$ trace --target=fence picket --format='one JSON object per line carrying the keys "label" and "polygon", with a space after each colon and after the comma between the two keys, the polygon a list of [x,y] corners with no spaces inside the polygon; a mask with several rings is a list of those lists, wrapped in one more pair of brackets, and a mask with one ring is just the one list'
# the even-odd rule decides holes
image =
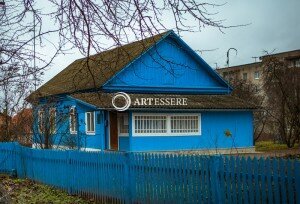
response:
{"label": "fence picket", "polygon": [[280,184],[278,178],[278,161],[277,159],[273,159],[273,173],[274,189],[274,203],[281,203],[280,200],[280,195],[279,188]]}
{"label": "fence picket", "polygon": [[292,170],[292,161],[289,159],[288,158],[287,165],[287,182],[288,186],[287,189],[288,197],[287,195],[288,201],[288,203],[295,203],[294,201],[294,197],[295,195],[293,189],[293,183],[292,179],[294,175],[293,174],[294,172]]}
{"label": "fence picket", "polygon": [[231,191],[231,178],[230,174],[231,168],[229,157],[226,157],[226,175],[225,173],[226,177],[226,188],[227,200],[226,198],[227,202],[225,203],[232,203],[231,198],[232,200]]}
{"label": "fence picket", "polygon": [[238,192],[237,199],[237,203],[242,203],[243,196],[242,192],[242,188],[243,186],[241,181],[242,169],[243,168],[241,164],[241,160],[240,157],[236,157],[236,164],[235,166],[237,178],[236,187],[237,185],[237,194]]}
{"label": "fence picket", "polygon": [[224,157],[220,157],[219,175],[220,189],[219,188],[220,192],[220,197],[221,195],[220,199],[222,202],[225,201],[226,195],[225,185],[224,172],[225,171],[224,168]]}
{"label": "fence picket", "polygon": [[260,170],[260,166],[258,161],[256,157],[254,157],[253,162],[254,172],[253,176],[254,174],[254,180],[255,192],[254,196],[255,194],[255,202],[257,203],[261,203],[261,199],[260,192],[261,194],[260,183],[259,176]]}
{"label": "fence picket", "polygon": [[249,193],[249,197],[250,203],[254,203],[255,194],[254,193],[254,185],[253,176],[254,178],[253,173],[253,168],[256,168],[254,167],[253,166],[252,161],[250,157],[248,157],[247,162],[247,168],[248,170],[247,175],[248,183]]}
{"label": "fence picket", "polygon": [[273,170],[271,161],[269,157],[268,157],[265,162],[266,162],[266,168],[267,166],[266,170],[267,180],[266,184],[267,188],[266,186],[268,197],[267,195],[268,201],[268,203],[273,204],[273,178],[272,180],[273,174]]}
{"label": "fence picket", "polygon": [[286,181],[286,176],[285,161],[282,159],[279,160],[280,174],[280,184],[281,200],[282,198],[281,202],[283,203],[287,203],[286,190],[287,190]]}
{"label": "fence picket", "polygon": [[260,170],[261,182],[260,180],[261,186],[260,190],[261,192],[261,201],[262,203],[266,203],[267,202],[266,197],[266,192],[267,194],[266,189],[267,191],[266,186],[266,182],[267,184],[266,177],[266,172],[265,159],[261,158],[259,160]]}
{"label": "fence picket", "polygon": [[235,192],[234,194],[230,193],[232,194],[232,198],[231,202],[233,203],[237,203],[237,197],[236,182],[236,174],[235,161],[236,161],[235,157],[230,157],[231,178],[231,184],[230,182],[231,188],[231,192]]}
{"label": "fence picket", "polygon": [[295,203],[300,203],[300,192],[299,194],[300,190],[300,162],[296,160],[295,162],[294,160],[294,167],[295,183],[295,190],[296,198]]}
{"label": "fence picket", "polygon": [[[249,202],[249,189],[247,183],[248,183],[247,180],[247,163],[245,159],[245,157],[242,157],[241,163],[242,169],[242,182],[241,182],[243,186],[243,192],[242,196],[243,200],[243,203],[248,204]],[[252,196],[251,194],[250,196]]]}
{"label": "fence picket", "polygon": [[205,184],[205,203],[210,201],[211,200],[210,197],[211,199],[210,192],[211,188],[210,187],[209,169],[209,161],[205,156],[204,163],[204,168]]}
{"label": "fence picket", "polygon": [[[165,183],[165,199],[163,203],[172,202],[174,199],[174,194],[172,192],[172,185],[174,185],[175,179],[174,181],[173,174],[173,170],[172,172],[173,166],[172,168],[171,158],[170,154],[166,154],[165,156],[166,160],[163,161],[165,165],[165,174],[166,179],[164,179]],[[173,182],[173,183],[171,182],[172,180]]]}

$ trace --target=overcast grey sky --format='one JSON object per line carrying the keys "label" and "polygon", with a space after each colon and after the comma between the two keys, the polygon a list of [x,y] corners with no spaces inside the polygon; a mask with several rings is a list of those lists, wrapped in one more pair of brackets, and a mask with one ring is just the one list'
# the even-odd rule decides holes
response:
{"label": "overcast grey sky", "polygon": [[[185,42],[195,50],[200,50],[217,49],[214,51],[199,53],[202,58],[211,66],[215,68],[215,62],[220,67],[224,67],[226,62],[226,53],[228,49],[232,47],[238,50],[237,57],[233,51],[230,56],[230,66],[234,65],[250,63],[255,61],[251,57],[263,55],[263,50],[272,51],[275,49],[275,53],[293,50],[300,49],[300,0],[232,0],[227,2],[224,6],[218,8],[219,14],[214,17],[217,19],[225,19],[225,25],[231,25],[246,24],[251,23],[247,26],[227,29],[222,34],[218,29],[208,27],[197,33],[183,33],[182,37]],[[45,72],[44,82],[46,82],[63,69],[74,60],[82,57],[78,52],[74,51],[73,53],[66,55],[62,55],[55,59],[52,67]]]}

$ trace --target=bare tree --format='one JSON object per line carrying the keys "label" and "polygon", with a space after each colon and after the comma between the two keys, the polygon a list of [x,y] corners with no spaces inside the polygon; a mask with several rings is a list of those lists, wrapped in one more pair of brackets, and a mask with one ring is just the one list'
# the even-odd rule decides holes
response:
{"label": "bare tree", "polygon": [[16,141],[25,146],[27,146],[31,147],[32,146],[33,130],[32,132],[33,122],[33,118],[32,109],[27,107],[28,108],[24,108],[17,112],[12,118],[10,128],[10,136],[11,140]]}
{"label": "bare tree", "polygon": [[[51,63],[54,57],[64,49],[73,48],[77,48],[84,56],[88,57],[87,66],[90,60],[89,56],[94,53],[99,53],[116,46],[120,46],[136,39],[142,39],[169,29],[174,29],[179,33],[186,31],[192,32],[200,30],[206,26],[218,27],[220,30],[234,26],[225,26],[222,20],[214,20],[215,9],[222,6],[214,3],[196,2],[193,0],[163,0],[160,2],[153,0],[112,1],[100,0],[65,0],[61,1],[53,0],[45,1],[42,3],[32,0],[14,0],[6,2],[5,9],[1,13],[0,19],[1,35],[1,62],[0,64],[2,69],[12,70],[11,65],[14,70],[10,75],[1,76],[0,82],[9,78],[16,78],[26,75],[31,75],[35,79],[40,79],[39,73]],[[56,41],[51,41],[51,44],[56,48],[56,52],[51,56],[46,57],[36,52],[32,52],[36,44],[43,48],[43,41],[49,41],[48,36],[55,36]],[[40,61],[34,64],[29,63],[36,60]],[[164,19],[169,16],[168,20]],[[32,29],[34,33],[32,37]]]}
{"label": "bare tree", "polygon": [[264,60],[264,71],[263,75],[264,79],[264,89],[266,93],[267,97],[267,104],[269,108],[268,113],[272,120],[275,131],[279,135],[281,140],[286,143],[288,147],[293,147],[297,141],[299,143],[300,131],[300,72],[299,68],[292,66],[288,61],[284,61],[272,56],[266,56]]}
{"label": "bare tree", "polygon": [[[20,110],[27,107],[28,105],[24,99],[32,90],[40,84],[43,70],[50,65],[55,56],[60,52],[60,47],[57,48],[48,61],[42,55],[35,51],[34,47],[36,42],[41,43],[42,37],[45,33],[43,33],[37,28],[41,23],[37,20],[40,18],[25,5],[23,1],[9,1],[4,3],[2,2],[0,6],[0,39],[0,111],[5,112],[8,117],[6,118],[11,118]],[[15,139],[11,131],[11,124],[8,124],[9,120],[6,120],[6,129],[5,134],[2,135],[1,141],[11,141]],[[30,17],[34,16],[37,22],[28,21],[28,13],[31,13]],[[37,30],[37,34],[32,35],[34,30]]]}
{"label": "bare tree", "polygon": [[[43,72],[59,54],[65,53],[72,48],[77,49],[83,56],[87,57],[84,64],[78,71],[75,76],[80,76],[82,68],[87,68],[94,80],[93,82],[96,88],[94,72],[90,68],[90,63],[98,63],[90,55],[103,52],[111,48],[124,45],[132,41],[146,38],[173,28],[179,35],[183,32],[193,32],[200,31],[207,26],[218,28],[222,33],[225,28],[240,26],[225,26],[223,20],[214,19],[218,11],[222,4],[199,2],[192,0],[164,0],[160,1],[150,0],[114,0],[110,1],[104,0],[50,0],[46,1],[26,0],[12,0],[0,5],[0,86],[3,97],[0,109],[4,110],[6,105],[10,117],[23,107],[24,97],[29,92],[35,90],[40,83]],[[47,45],[51,45],[54,51],[45,56],[40,52]],[[110,59],[110,66],[117,65],[119,58]],[[11,100],[9,95],[18,95]]]}

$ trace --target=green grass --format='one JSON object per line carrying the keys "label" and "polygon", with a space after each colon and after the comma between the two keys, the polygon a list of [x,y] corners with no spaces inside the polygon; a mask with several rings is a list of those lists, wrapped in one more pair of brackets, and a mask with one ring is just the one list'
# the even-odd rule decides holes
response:
{"label": "green grass", "polygon": [[84,199],[80,197],[76,196],[70,196],[65,192],[51,187],[46,185],[39,184],[35,182],[29,180],[23,179],[12,179],[5,175],[0,175],[0,184],[4,190],[4,193],[9,193],[8,200],[9,198],[9,203],[18,204],[40,203],[63,204],[77,204],[94,203],[90,200]]}
{"label": "green grass", "polygon": [[[256,142],[255,146],[255,150],[258,151],[266,151],[283,150],[290,149],[292,148],[288,148],[286,144],[283,144],[275,143],[272,141],[259,141],[261,142]],[[296,144],[294,148],[298,148],[299,144]]]}

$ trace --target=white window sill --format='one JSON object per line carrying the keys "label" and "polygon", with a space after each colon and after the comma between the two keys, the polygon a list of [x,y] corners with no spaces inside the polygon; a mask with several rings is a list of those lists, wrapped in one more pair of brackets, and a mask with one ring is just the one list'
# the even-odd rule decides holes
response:
{"label": "white window sill", "polygon": [[70,131],[70,134],[74,135],[77,134],[77,131]]}
{"label": "white window sill", "polygon": [[87,135],[95,135],[95,132],[86,132]]}
{"label": "white window sill", "polygon": [[129,134],[119,134],[119,137],[129,137]]}
{"label": "white window sill", "polygon": [[133,137],[174,137],[172,136],[176,137],[180,136],[184,137],[189,136],[201,136],[201,135],[200,131],[199,133],[165,133],[157,134],[149,133],[137,134],[133,134]]}

